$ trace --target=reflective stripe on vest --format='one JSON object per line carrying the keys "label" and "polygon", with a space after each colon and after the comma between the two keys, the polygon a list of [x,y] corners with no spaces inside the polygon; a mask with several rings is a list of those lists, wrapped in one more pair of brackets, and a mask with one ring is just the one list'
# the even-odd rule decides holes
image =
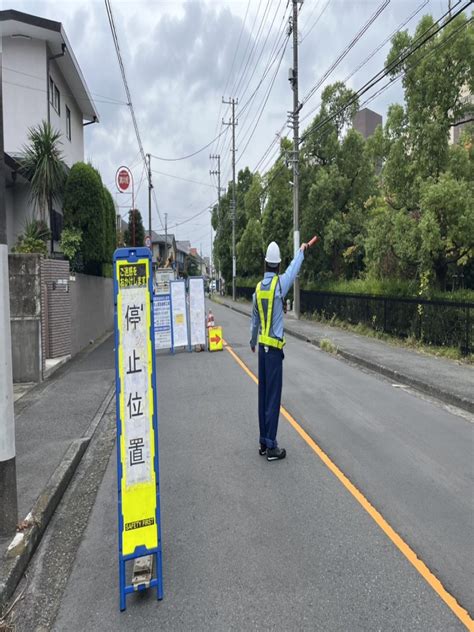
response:
{"label": "reflective stripe on vest", "polygon": [[[258,342],[263,345],[282,349],[285,344],[285,339],[281,340],[270,335],[276,286],[278,281],[278,275],[275,275],[272,279],[269,290],[261,290],[261,282],[258,283],[256,290],[256,300],[260,317],[261,329],[261,334],[259,335]],[[263,300],[267,300],[267,316],[265,319],[265,312],[263,306]]]}

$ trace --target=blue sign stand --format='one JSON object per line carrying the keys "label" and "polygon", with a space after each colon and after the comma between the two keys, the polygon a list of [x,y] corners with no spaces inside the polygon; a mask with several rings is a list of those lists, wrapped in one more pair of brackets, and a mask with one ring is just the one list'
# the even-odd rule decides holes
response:
{"label": "blue sign stand", "polygon": [[[157,589],[157,599],[162,600],[163,594],[159,469],[158,417],[157,412],[156,367],[154,340],[152,258],[149,248],[120,248],[114,252],[114,317],[115,339],[117,441],[118,525],[120,611],[126,610],[126,595],[149,587]],[[125,373],[138,373],[142,370],[146,376],[147,390],[143,394],[143,399],[147,398],[146,411],[152,411],[151,420],[140,413],[149,441],[148,447],[149,453],[149,468],[141,470],[148,478],[145,482],[132,480],[126,481],[126,473],[131,471],[128,457],[132,462],[132,451],[139,448],[124,446],[127,433],[134,426],[126,416],[126,410],[131,404],[125,405]],[[142,296],[140,316],[144,318],[146,341],[140,353],[143,357],[139,370],[140,355],[133,353],[133,372],[130,363],[128,372],[124,350],[127,334],[123,325],[125,305],[129,288],[134,291],[133,296]],[[126,562],[140,557],[154,555],[156,576],[146,583],[136,586],[126,584]],[[138,405],[133,413],[136,418],[141,409]],[[144,459],[132,464],[145,463]],[[146,333],[146,322],[150,327]],[[139,311],[136,306],[136,320]]]}

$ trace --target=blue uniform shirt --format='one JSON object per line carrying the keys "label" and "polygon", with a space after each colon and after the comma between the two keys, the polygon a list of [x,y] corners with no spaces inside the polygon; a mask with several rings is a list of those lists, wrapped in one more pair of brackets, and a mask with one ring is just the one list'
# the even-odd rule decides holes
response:
{"label": "blue uniform shirt", "polygon": [[[299,250],[295,257],[288,267],[284,274],[281,275],[275,289],[275,295],[273,307],[272,321],[270,329],[270,336],[276,338],[283,339],[284,335],[283,318],[283,303],[282,301],[292,286],[303,262],[304,258],[304,252]],[[252,348],[256,346],[260,325],[260,318],[255,293],[253,294],[253,305],[251,325],[251,337],[250,344]],[[271,280],[275,275],[275,272],[265,272],[261,287],[264,290],[268,290],[270,286]]]}

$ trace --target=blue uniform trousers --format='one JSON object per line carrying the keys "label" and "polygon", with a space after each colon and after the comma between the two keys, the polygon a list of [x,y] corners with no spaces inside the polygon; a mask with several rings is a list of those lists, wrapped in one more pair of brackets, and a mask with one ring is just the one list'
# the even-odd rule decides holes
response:
{"label": "blue uniform trousers", "polygon": [[259,412],[260,443],[268,448],[274,448],[278,445],[276,439],[278,426],[282,387],[282,372],[284,355],[283,350],[272,347],[268,347],[268,351],[265,353],[265,347],[259,343],[258,348],[258,377],[259,381],[258,388]]}

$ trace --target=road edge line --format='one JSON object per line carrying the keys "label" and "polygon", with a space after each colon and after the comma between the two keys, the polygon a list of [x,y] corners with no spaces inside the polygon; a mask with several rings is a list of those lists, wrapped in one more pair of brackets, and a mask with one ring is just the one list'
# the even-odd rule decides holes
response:
{"label": "road edge line", "polygon": [[[469,614],[445,588],[441,582],[415,552],[391,526],[380,513],[320,447],[299,424],[283,405],[279,410],[284,417],[331,472],[362,507],[391,541],[455,615],[468,630],[474,631],[474,621]],[[224,341],[224,347],[238,364],[251,378],[258,385],[258,379],[228,343]]]}

